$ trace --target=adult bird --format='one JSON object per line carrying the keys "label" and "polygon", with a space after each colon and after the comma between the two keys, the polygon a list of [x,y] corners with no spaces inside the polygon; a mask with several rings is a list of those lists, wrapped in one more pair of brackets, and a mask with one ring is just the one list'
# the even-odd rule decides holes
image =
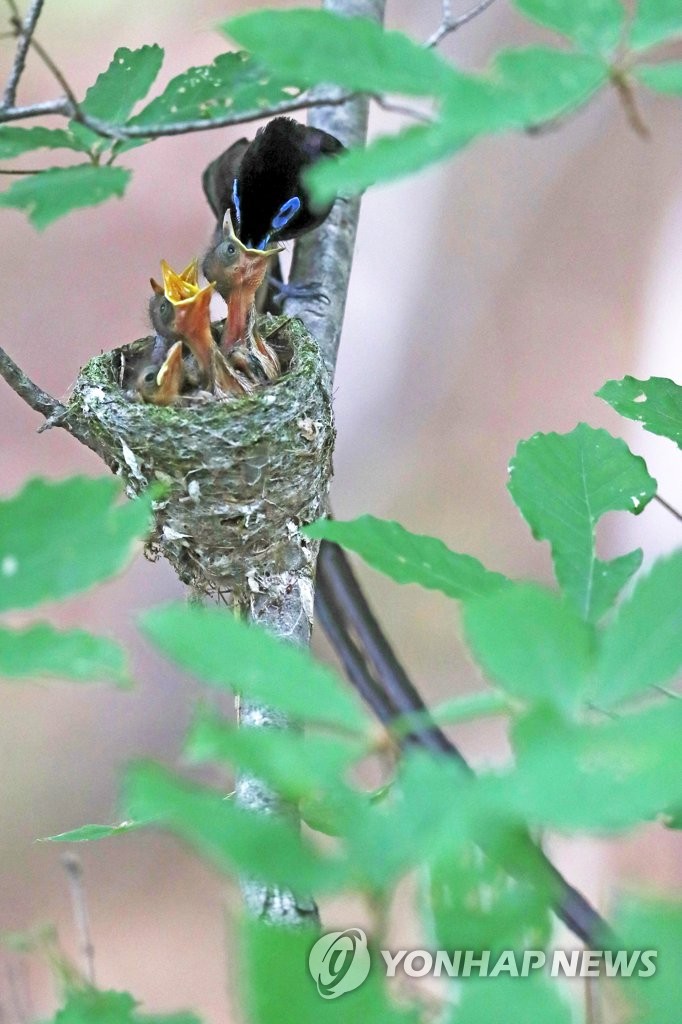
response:
{"label": "adult bird", "polygon": [[[215,242],[220,242],[220,231],[225,213],[229,210],[237,237],[249,248],[263,250],[277,242],[294,239],[322,224],[331,210],[333,202],[314,204],[304,181],[305,172],[320,160],[337,156],[345,149],[338,139],[322,130],[305,126],[288,117],[276,117],[258,131],[253,141],[239,139],[205,169],[202,180],[205,195],[217,219],[218,227]],[[290,286],[282,286],[280,296],[298,293]],[[303,287],[306,295],[320,286],[314,283]]]}

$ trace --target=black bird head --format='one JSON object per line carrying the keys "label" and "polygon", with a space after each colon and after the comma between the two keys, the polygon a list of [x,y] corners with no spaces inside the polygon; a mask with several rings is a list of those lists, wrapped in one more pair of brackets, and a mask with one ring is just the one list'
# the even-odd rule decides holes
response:
{"label": "black bird head", "polygon": [[273,243],[294,238],[320,225],[328,215],[333,203],[315,207],[303,182],[304,172],[322,158],[338,155],[345,148],[335,137],[321,130],[304,126],[288,117],[277,117],[257,132],[255,139],[249,144],[245,139],[239,140],[208,167],[203,176],[204,191],[219,222],[229,208],[238,238],[250,249],[265,249]]}

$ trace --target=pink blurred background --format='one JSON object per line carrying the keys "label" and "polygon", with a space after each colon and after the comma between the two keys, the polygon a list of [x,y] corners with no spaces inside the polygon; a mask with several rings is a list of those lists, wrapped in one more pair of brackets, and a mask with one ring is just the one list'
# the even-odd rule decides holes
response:
{"label": "pink blurred background", "polygon": [[[609,92],[555,133],[487,140],[412,179],[366,194],[336,383],[338,437],[333,500],[339,518],[370,512],[432,535],[510,575],[551,580],[548,546],[534,542],[506,492],[506,467],[518,441],[540,430],[567,431],[581,419],[625,437],[646,458],[666,500],[682,506],[679,458],[673,445],[621,420],[592,394],[610,377],[662,375],[681,380],[682,181],[679,102],[640,95],[640,109],[652,136],[644,141],[630,130],[615,94]],[[4,789],[0,809],[0,932],[55,921],[66,951],[76,956],[76,942],[59,849],[33,840],[89,822],[115,822],[119,771],[132,757],[151,756],[173,763],[200,687],[157,657],[136,631],[135,617],[144,608],[182,593],[170,570],[139,557],[121,578],[53,612],[55,621],[109,633],[132,647],[135,691],[57,684],[0,687],[0,756]],[[234,129],[163,140],[130,153],[121,161],[135,172],[126,198],[68,216],[39,235],[17,211],[2,211],[3,346],[52,394],[66,396],[80,366],[94,353],[146,334],[147,281],[162,257],[179,266],[203,248],[213,225],[198,182],[204,166],[244,130]],[[225,979],[234,974],[230,931],[239,902],[223,881],[166,836],[134,835],[82,848],[101,986],[130,989],[152,1013],[192,1006],[209,1021],[238,1019]],[[120,45],[163,44],[167,55],[160,83],[193,64],[207,63],[226,46],[214,23],[258,3],[130,4],[117,0],[47,4],[37,35],[81,95]],[[455,607],[437,595],[392,584],[358,565],[359,575],[400,654],[429,701],[478,689],[482,681],[461,645]],[[570,877],[606,911],[625,886],[666,891],[680,882],[679,838],[652,827],[624,840],[555,840],[551,846]],[[8,496],[32,474],[101,473],[97,458],[58,429],[38,436],[39,418],[0,382],[0,493]],[[547,39],[500,0],[489,12],[442,45],[443,54],[465,66],[479,66],[500,47]],[[599,537],[603,553],[616,554],[641,544],[648,560],[680,543],[679,525],[654,504],[641,517],[609,516]],[[423,40],[439,21],[439,4],[389,3],[388,24]],[[456,731],[464,751],[479,765],[502,758],[505,750],[501,728],[488,724]],[[31,1012],[44,1017],[55,1008],[46,968],[30,962]],[[59,94],[46,71],[33,58],[19,91],[23,103]],[[9,1022],[19,1015],[0,956],[0,1003]],[[352,906],[335,902],[325,918],[355,923]],[[392,130],[396,118],[374,112],[372,131]],[[11,59],[11,42],[1,48],[3,77]],[[43,166],[29,154],[20,166]]]}

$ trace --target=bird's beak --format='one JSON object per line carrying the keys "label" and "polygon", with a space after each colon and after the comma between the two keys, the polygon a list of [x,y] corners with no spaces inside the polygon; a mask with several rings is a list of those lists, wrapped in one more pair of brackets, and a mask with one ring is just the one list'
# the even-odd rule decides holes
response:
{"label": "bird's beak", "polygon": [[178,316],[179,324],[185,336],[195,336],[210,323],[210,303],[214,288],[214,283],[209,283],[202,288],[197,290],[189,297],[174,302]]}
{"label": "bird's beak", "polygon": [[150,282],[151,287],[155,294],[160,295],[164,295],[164,290],[163,286],[158,283],[152,276]]}
{"label": "bird's beak", "polygon": [[245,246],[235,233],[232,222],[230,210],[228,208],[225,213],[222,227],[224,240],[232,242],[237,248],[242,255],[252,258],[258,257],[268,259],[282,251],[285,247],[281,244],[268,249],[252,249]]}
{"label": "bird's beak", "polygon": [[169,351],[167,356],[157,374],[156,381],[158,389],[175,395],[179,393],[182,374],[182,342],[180,341],[174,344]]}
{"label": "bird's beak", "polygon": [[197,261],[193,261],[181,274],[176,273],[165,260],[161,260],[161,265],[163,277],[163,290],[166,296],[171,302],[176,303],[190,298],[198,292],[198,286],[196,282],[197,270]]}
{"label": "bird's beak", "polygon": [[198,258],[196,258],[187,265],[181,273],[180,276],[187,284],[198,287]]}

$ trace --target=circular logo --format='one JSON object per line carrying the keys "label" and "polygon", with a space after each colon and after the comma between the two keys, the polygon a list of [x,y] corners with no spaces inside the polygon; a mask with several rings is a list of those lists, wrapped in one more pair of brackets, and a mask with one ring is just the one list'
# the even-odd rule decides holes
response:
{"label": "circular logo", "polygon": [[365,932],[358,928],[351,928],[344,931],[331,932],[324,935],[312,946],[308,960],[309,971],[316,983],[319,995],[325,999],[333,999],[358,988],[367,978],[370,968],[370,956]]}

